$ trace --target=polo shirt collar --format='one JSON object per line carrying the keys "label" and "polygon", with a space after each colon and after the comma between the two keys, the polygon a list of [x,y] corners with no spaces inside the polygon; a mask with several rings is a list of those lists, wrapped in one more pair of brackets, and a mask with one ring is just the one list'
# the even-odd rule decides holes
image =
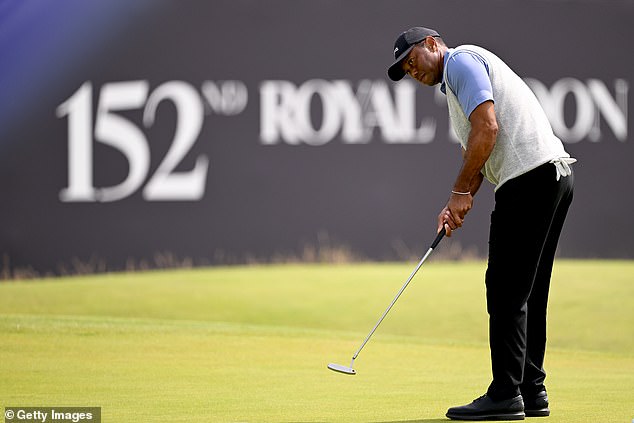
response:
{"label": "polo shirt collar", "polygon": [[450,56],[454,49],[447,49],[444,56],[443,61],[443,74],[442,76],[440,89],[442,93],[446,95],[446,83],[444,79],[445,72],[449,56]]}

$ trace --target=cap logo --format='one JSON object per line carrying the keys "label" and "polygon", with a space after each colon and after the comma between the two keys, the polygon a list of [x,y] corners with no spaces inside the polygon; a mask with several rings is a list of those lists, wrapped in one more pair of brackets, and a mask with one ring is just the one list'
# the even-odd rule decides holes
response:
{"label": "cap logo", "polygon": [[396,54],[398,52],[399,48],[397,46],[394,50],[394,54]]}

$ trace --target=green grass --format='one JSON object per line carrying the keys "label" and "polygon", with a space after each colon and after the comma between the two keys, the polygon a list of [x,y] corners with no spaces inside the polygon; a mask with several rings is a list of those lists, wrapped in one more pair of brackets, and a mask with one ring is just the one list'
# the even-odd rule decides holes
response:
{"label": "green grass", "polygon": [[[0,406],[102,406],[103,422],[441,422],[448,407],[467,403],[484,392],[490,380],[487,320],[483,281],[485,264],[431,262],[422,269],[355,363],[357,376],[340,375],[326,370],[327,362],[346,364],[410,272],[414,264],[298,265],[239,267],[92,276],[22,282],[0,283]],[[549,314],[549,346],[546,363],[552,414],[545,422],[631,422],[634,414],[634,261],[558,261],[553,276]]]}

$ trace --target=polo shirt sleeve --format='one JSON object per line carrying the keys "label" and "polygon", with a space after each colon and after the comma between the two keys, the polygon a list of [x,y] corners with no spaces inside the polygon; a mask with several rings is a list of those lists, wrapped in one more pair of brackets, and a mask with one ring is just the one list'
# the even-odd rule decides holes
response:
{"label": "polo shirt sleeve", "polygon": [[447,83],[457,98],[466,116],[470,118],[470,115],[477,106],[488,100],[494,101],[491,83],[489,76],[489,70],[487,62],[480,55],[467,51],[461,51],[452,55],[448,61],[447,65]]}

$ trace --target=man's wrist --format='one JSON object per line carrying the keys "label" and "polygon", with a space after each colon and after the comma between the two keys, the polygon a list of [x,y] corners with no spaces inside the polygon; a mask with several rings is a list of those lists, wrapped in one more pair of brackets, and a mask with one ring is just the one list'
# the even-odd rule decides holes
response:
{"label": "man's wrist", "polygon": [[463,183],[459,183],[459,184],[454,185],[452,189],[452,194],[461,195],[470,195],[471,193],[470,187]]}

